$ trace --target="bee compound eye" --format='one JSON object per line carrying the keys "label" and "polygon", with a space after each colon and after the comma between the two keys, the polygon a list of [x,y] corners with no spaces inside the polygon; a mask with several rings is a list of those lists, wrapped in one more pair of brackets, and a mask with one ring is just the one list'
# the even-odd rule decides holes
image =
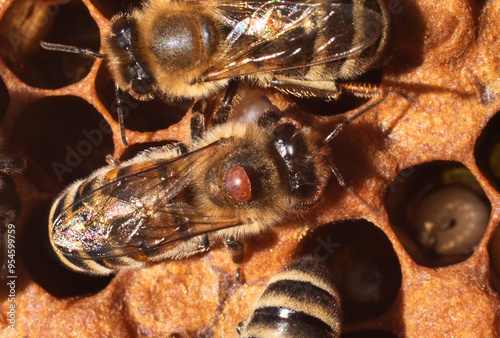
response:
{"label": "bee compound eye", "polygon": [[121,35],[125,35],[127,31],[130,31],[130,23],[127,17],[123,16],[119,18],[113,23],[111,30],[113,35],[119,36]]}
{"label": "bee compound eye", "polygon": [[246,171],[243,167],[239,166],[232,166],[226,173],[224,179],[224,184],[227,194],[236,201],[241,203],[246,202],[250,200],[252,196],[252,191],[250,179]]}

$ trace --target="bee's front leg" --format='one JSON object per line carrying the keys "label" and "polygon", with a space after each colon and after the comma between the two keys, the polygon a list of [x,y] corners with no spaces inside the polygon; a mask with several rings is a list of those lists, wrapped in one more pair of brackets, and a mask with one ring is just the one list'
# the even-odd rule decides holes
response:
{"label": "bee's front leg", "polygon": [[232,259],[235,264],[238,264],[237,270],[235,278],[236,284],[244,283],[245,278],[244,278],[242,269],[240,264],[241,264],[244,258],[244,245],[231,236],[225,239],[226,245],[232,256]]}
{"label": "bee's front leg", "polygon": [[244,257],[244,245],[233,237],[232,236],[225,239],[225,240],[227,247],[230,252],[231,253],[233,262],[238,264],[242,262]]}
{"label": "bee's front leg", "polygon": [[131,95],[127,93],[122,91],[116,83],[115,86],[116,108],[117,112],[118,120],[120,128],[120,133],[122,142],[124,146],[128,146],[128,143],[126,137],[124,121],[125,115],[124,109],[123,98],[126,95],[130,96]]}

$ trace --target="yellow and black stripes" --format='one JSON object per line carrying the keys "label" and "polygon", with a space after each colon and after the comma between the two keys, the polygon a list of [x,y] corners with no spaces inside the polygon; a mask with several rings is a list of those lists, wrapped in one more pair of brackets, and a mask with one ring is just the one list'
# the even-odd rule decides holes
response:
{"label": "yellow and black stripes", "polygon": [[[350,79],[357,75],[361,74],[374,67],[381,59],[387,47],[389,37],[390,23],[389,13],[383,0],[353,0],[354,10],[353,16],[355,19],[354,27],[356,32],[353,42],[354,43],[365,38],[366,35],[379,35],[378,40],[368,48],[364,49],[360,54],[354,54],[346,59],[339,72],[339,79]],[[361,13],[365,7],[380,15],[380,17],[363,16]]]}
{"label": "yellow and black stripes", "polygon": [[339,337],[341,325],[339,296],[331,280],[325,270],[315,258],[305,257],[296,261],[272,278],[260,299],[256,303],[252,314],[247,320],[240,324],[239,331],[241,337]]}
{"label": "yellow and black stripes", "polygon": [[92,252],[72,251],[64,252],[62,247],[56,245],[53,240],[54,225],[58,223],[58,218],[73,214],[83,207],[83,199],[100,187],[105,183],[106,178],[111,179],[106,174],[115,171],[112,177],[116,177],[116,171],[111,167],[106,167],[99,170],[88,179],[78,181],[69,186],[65,191],[54,203],[51,210],[49,218],[49,235],[51,244],[60,260],[67,266],[76,271],[87,272],[99,274],[109,274],[113,272],[112,264],[104,260],[97,260],[91,256]]}
{"label": "yellow and black stripes", "polygon": [[[347,80],[365,72],[374,66],[381,58],[387,44],[389,27],[389,19],[386,7],[382,0],[344,0],[341,2],[352,5],[352,12],[350,16],[353,19],[352,25],[354,32],[349,48],[346,41],[341,41],[340,43],[346,44],[345,50],[349,50],[352,46],[355,46],[367,39],[367,35],[379,35],[379,38],[371,46],[338,61],[316,66],[312,71],[315,72],[321,72],[339,80]],[[367,9],[379,14],[373,17],[367,16]],[[336,26],[331,28],[341,30],[343,27]],[[338,49],[335,43],[330,48]],[[325,53],[329,53],[329,48],[325,48]],[[330,32],[330,35],[335,34]]]}
{"label": "yellow and black stripes", "polygon": [[[88,205],[107,205],[107,203],[119,202],[121,197],[119,192],[115,189],[105,190],[106,185],[143,170],[158,162],[176,155],[176,152],[168,151],[158,151],[152,159],[147,152],[119,165],[111,165],[97,170],[86,179],[77,181],[70,185],[53,204],[49,217],[49,236],[52,247],[62,262],[73,270],[95,274],[109,274],[115,272],[118,267],[138,267],[151,260],[151,256],[157,256],[161,254],[161,250],[150,252],[146,251],[134,254],[128,254],[125,247],[111,248],[109,242],[94,251],[92,247],[88,247],[84,250],[78,248],[75,236],[64,238],[61,230],[56,227],[63,223],[71,223],[70,217],[87,217],[90,213],[81,210],[88,210]],[[113,228],[108,224],[99,224],[99,218],[110,223],[114,222],[117,229],[128,220],[118,215],[111,219],[104,220],[104,215],[91,215],[97,219],[97,225],[92,225],[90,222],[84,226],[94,226],[103,228]],[[126,205],[131,194],[125,190],[122,205]],[[99,259],[100,252],[106,247],[106,259]],[[80,231],[81,236],[85,236],[85,231]],[[159,169],[158,176],[163,173]],[[99,230],[87,230],[89,232]],[[106,212],[103,208],[102,213]]]}
{"label": "yellow and black stripes", "polygon": [[[351,8],[352,13],[346,13],[345,18],[352,18],[352,22],[347,21],[330,23],[323,30],[311,32],[307,36],[307,40],[300,44],[301,48],[309,51],[308,61],[296,62],[296,64],[306,64],[299,73],[295,70],[278,72],[277,75],[293,78],[315,81],[320,80],[346,80],[365,72],[380,60],[387,44],[389,25],[389,19],[387,10],[382,0],[344,0],[338,3],[349,5],[342,7],[342,11]],[[319,60],[323,60],[342,51],[346,52],[357,46],[361,46],[372,34],[379,37],[372,45],[348,56],[331,62],[316,64]],[[332,10],[330,1],[322,4],[323,10],[317,17],[310,16],[309,20],[314,21],[320,20]],[[353,35],[343,33],[347,29],[353,29]],[[328,43],[333,37],[337,37],[333,43]],[[375,16],[370,17],[369,12]]]}
{"label": "yellow and black stripes", "polygon": [[122,268],[138,268],[150,262],[166,258],[183,258],[208,249],[209,243],[203,230],[197,229],[195,219],[205,219],[197,216],[198,212],[193,206],[192,198],[195,193],[189,185],[199,171],[197,164],[200,160],[206,162],[217,148],[217,144],[211,144],[202,150],[183,155],[171,147],[153,148],[130,160],[117,165],[111,165],[97,170],[86,179],[77,181],[68,187],[54,203],[49,218],[49,234],[51,245],[62,262],[72,269],[93,274],[110,274]]}

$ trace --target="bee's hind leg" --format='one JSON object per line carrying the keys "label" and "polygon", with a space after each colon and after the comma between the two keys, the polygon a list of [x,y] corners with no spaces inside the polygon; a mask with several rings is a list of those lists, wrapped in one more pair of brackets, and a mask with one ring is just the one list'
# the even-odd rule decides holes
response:
{"label": "bee's hind leg", "polygon": [[344,93],[348,93],[355,96],[364,98],[385,97],[392,92],[400,95],[409,100],[411,99],[403,92],[395,88],[386,88],[371,84],[345,83],[338,83],[334,81],[316,81],[300,80],[284,78],[274,78],[268,83],[273,87],[281,92],[299,97],[310,98],[320,98],[324,100],[336,100]]}
{"label": "bee's hind leg", "polygon": [[274,78],[269,83],[269,85],[283,93],[303,98],[320,98],[324,100],[334,100],[338,98],[340,94],[339,88],[334,81],[317,81],[299,80],[287,78]]}

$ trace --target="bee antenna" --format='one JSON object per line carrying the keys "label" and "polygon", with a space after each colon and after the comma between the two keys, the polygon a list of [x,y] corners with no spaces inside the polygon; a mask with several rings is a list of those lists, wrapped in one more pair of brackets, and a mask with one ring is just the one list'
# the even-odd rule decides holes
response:
{"label": "bee antenna", "polygon": [[339,185],[355,196],[365,204],[375,215],[380,216],[380,212],[372,205],[356,192],[348,185],[345,182],[342,176],[338,170],[329,162],[328,161],[326,162],[337,181]]}
{"label": "bee antenna", "polygon": [[54,43],[50,43],[42,41],[40,41],[40,46],[46,50],[57,51],[73,53],[79,54],[83,54],[91,56],[95,58],[99,58],[104,59],[105,55],[95,51],[89,49],[76,47],[74,46],[60,44]]}

